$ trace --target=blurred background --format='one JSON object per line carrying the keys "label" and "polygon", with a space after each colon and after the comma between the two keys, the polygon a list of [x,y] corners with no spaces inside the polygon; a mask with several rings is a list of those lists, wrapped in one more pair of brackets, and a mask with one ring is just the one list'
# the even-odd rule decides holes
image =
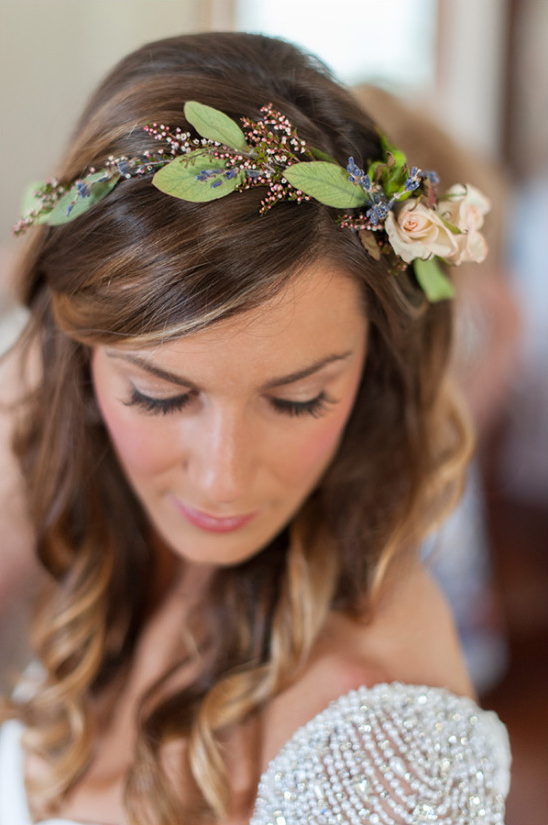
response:
{"label": "blurred background", "polygon": [[[51,177],[85,99],[118,59],[144,42],[175,34],[211,30],[241,30],[281,36],[318,55],[357,96],[391,138],[406,151],[412,163],[439,171],[444,189],[456,182],[473,182],[489,196],[494,207],[487,233],[492,251],[488,263],[459,274],[458,327],[454,371],[467,396],[478,430],[478,450],[463,503],[451,521],[423,549],[455,609],[467,658],[483,705],[495,709],[509,727],[515,761],[507,817],[508,825],[545,825],[548,821],[548,457],[548,0],[301,0],[0,0],[1,71],[0,178],[1,347],[4,351],[18,334],[25,316],[13,297],[13,272],[17,243],[11,234],[23,192],[30,181]],[[5,670],[22,655],[23,612],[17,609],[19,589],[9,575],[4,578],[3,613],[8,616],[2,655]]]}

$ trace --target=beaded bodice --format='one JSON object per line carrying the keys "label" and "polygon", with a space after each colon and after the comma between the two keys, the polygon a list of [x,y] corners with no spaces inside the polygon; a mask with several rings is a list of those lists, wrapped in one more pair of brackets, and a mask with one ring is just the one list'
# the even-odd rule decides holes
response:
{"label": "beaded bodice", "polygon": [[502,825],[504,818],[504,802],[509,786],[510,752],[506,730],[494,713],[480,710],[474,702],[441,689],[394,683],[356,690],[338,699],[295,734],[269,766],[261,780],[252,825],[390,825]]}

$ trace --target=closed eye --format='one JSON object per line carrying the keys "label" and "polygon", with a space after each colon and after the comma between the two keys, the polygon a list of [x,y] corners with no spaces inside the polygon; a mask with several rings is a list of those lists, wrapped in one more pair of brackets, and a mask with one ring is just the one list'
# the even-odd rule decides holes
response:
{"label": "closed eye", "polygon": [[[123,402],[125,406],[136,407],[151,415],[165,415],[182,411],[192,399],[194,392],[189,392],[166,398],[157,398],[144,394],[132,386],[131,394],[128,401]],[[282,414],[295,417],[307,415],[317,418],[321,416],[327,406],[336,402],[328,398],[322,391],[318,396],[306,401],[299,402],[278,398],[271,398],[270,403],[276,411]]]}
{"label": "closed eye", "polygon": [[123,402],[125,406],[138,407],[148,414],[155,415],[165,415],[181,411],[187,406],[193,394],[189,392],[166,398],[155,398],[142,393],[134,387],[132,387],[131,395],[128,401]]}
{"label": "closed eye", "polygon": [[323,391],[317,396],[307,401],[298,402],[285,399],[275,398],[270,399],[273,406],[280,413],[292,416],[296,416],[309,415],[313,417],[320,417],[328,405],[336,403],[328,398]]}

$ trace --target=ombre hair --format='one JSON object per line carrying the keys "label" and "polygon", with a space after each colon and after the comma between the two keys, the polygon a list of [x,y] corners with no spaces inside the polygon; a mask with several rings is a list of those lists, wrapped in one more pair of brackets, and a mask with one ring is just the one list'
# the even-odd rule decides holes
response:
{"label": "ombre hair", "polygon": [[[172,667],[141,699],[135,757],[127,778],[125,800],[130,822],[142,825],[197,823],[202,817],[223,816],[231,802],[222,744],[225,734],[289,685],[305,664],[329,609],[341,609],[367,620],[389,572],[411,556],[424,533],[433,527],[458,493],[469,448],[466,422],[445,379],[451,335],[451,303],[427,304],[410,268],[396,276],[368,255],[353,232],[337,227],[335,211],[317,202],[279,202],[267,215],[259,215],[262,190],[253,189],[205,204],[193,204],[165,196],[143,178],[125,181],[88,212],[64,226],[36,228],[22,265],[19,291],[31,315],[21,346],[41,353],[41,379],[28,395],[24,421],[15,444],[26,481],[39,558],[52,580],[35,622],[34,645],[45,676],[31,697],[14,707],[26,726],[25,746],[48,758],[48,780],[30,789],[50,812],[84,774],[93,759],[94,699],[123,683],[152,605],[156,575],[151,526],[119,466],[95,402],[90,374],[90,348],[105,344],[156,345],[188,335],[260,306],[316,261],[331,261],[359,283],[368,324],[367,358],[355,405],[333,462],[294,520],[267,546],[246,562],[217,571],[191,622],[195,634]],[[82,115],[57,177],[68,182],[90,167],[101,168],[108,156],[139,155],[151,146],[142,126],[151,120],[187,129],[182,107],[190,99],[218,108],[233,118],[257,118],[260,107],[270,103],[290,119],[303,139],[345,165],[350,155],[362,166],[383,156],[377,132],[367,115],[319,62],[282,41],[257,35],[216,33],[173,38],[149,44],[123,60],[102,83]],[[167,773],[164,748],[175,739],[186,743],[180,783]],[[199,656],[198,676],[181,688],[176,686],[178,672]]]}

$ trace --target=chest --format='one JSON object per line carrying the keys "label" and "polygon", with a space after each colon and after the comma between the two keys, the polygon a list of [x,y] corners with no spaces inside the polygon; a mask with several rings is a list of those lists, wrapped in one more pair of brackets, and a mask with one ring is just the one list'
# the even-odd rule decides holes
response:
{"label": "chest", "polygon": [[[138,734],[136,725],[131,723],[128,711],[120,713],[107,730],[101,732],[96,741],[94,758],[86,773],[66,797],[56,815],[73,823],[92,823],[99,825],[128,825],[129,821],[124,802],[128,774],[136,758]],[[223,748],[228,757],[228,780],[231,791],[232,804],[230,814],[221,825],[246,825],[251,817],[260,773],[259,758],[257,754],[258,720],[250,720],[236,728],[224,739]],[[164,776],[171,784],[177,797],[183,804],[194,797],[195,792],[189,779],[187,765],[187,744],[179,739],[163,747],[161,762]],[[37,758],[29,757],[26,764],[26,777],[39,777],[44,767]],[[44,816],[38,800],[30,799],[30,809],[37,819]],[[157,786],[147,788],[148,797],[159,798],[164,792],[160,781]]]}
{"label": "chest", "polygon": [[[138,759],[146,741],[140,728],[139,719],[146,716],[169,696],[193,683],[201,669],[201,662],[194,658],[178,669],[174,678],[154,694],[150,702],[142,708],[143,698],[160,677],[167,672],[175,661],[183,661],[186,653],[181,639],[185,616],[164,610],[149,624],[135,652],[130,673],[123,684],[110,696],[103,697],[94,708],[97,723],[93,731],[92,758],[86,771],[66,796],[57,815],[77,823],[97,823],[101,825],[125,825],[128,821],[124,799],[129,771]],[[235,807],[225,825],[237,825],[248,822],[253,805],[260,773],[259,760],[257,756],[260,720],[256,717],[238,725],[226,735],[222,745],[228,756],[228,779]],[[178,797],[184,802],[193,797],[192,783],[188,777],[187,741],[179,735],[161,749],[161,768]],[[26,761],[26,777],[32,779],[44,776],[45,766],[38,758],[31,756]],[[144,792],[153,798],[161,792],[162,779],[152,776],[152,788]],[[30,798],[32,813],[43,817],[39,798]],[[156,755],[145,747],[145,755],[153,766],[159,761]]]}

